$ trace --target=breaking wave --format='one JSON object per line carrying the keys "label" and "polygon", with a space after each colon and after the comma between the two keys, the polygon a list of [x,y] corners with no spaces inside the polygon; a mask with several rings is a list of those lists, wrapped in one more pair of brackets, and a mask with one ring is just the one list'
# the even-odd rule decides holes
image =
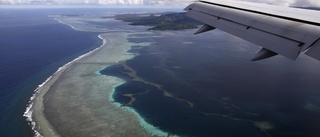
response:
{"label": "breaking wave", "polygon": [[62,71],[67,68],[72,64],[77,61],[83,58],[88,56],[98,50],[103,46],[106,44],[106,40],[101,37],[103,36],[99,35],[98,36],[103,42],[103,44],[97,48],[86,53],[69,62],[61,67],[58,68],[58,70],[45,80],[42,84],[38,85],[38,86],[34,91],[34,93],[30,99],[28,103],[25,111],[23,115],[26,119],[28,123],[31,127],[35,135],[33,136],[36,137],[43,137],[37,129],[41,127],[37,127],[36,123],[33,119],[32,116],[34,109],[34,102],[41,90],[52,78],[54,76],[61,71]]}

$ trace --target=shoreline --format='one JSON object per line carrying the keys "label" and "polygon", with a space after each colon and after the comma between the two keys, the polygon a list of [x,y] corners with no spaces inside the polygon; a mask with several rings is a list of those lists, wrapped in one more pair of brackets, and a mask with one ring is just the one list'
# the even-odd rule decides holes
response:
{"label": "shoreline", "polygon": [[[113,97],[112,97],[116,91],[115,89],[119,86],[126,83],[124,80],[123,81],[113,86],[112,91],[107,98],[110,103],[114,104],[116,106],[125,110],[126,111],[128,111],[134,115],[135,115],[139,122],[139,126],[145,130],[146,130],[146,132],[152,136],[168,136],[170,133],[165,132],[154,126],[148,123],[131,107],[125,106],[119,103],[114,101]],[[99,75],[103,75],[99,73]],[[117,78],[116,76],[115,78]]]}
{"label": "shoreline", "polygon": [[[24,112],[23,116],[27,118],[27,121],[31,127],[35,135],[35,137],[50,136],[58,136],[58,135],[52,126],[46,119],[43,113],[44,108],[43,107],[43,98],[44,96],[50,88],[58,79],[63,72],[74,63],[79,60],[88,56],[101,48],[106,45],[106,40],[104,39],[99,35],[98,36],[102,41],[103,39],[103,44],[97,48],[94,49],[82,55],[81,55],[73,60],[58,68],[56,72],[55,72],[50,76],[41,84],[34,90],[34,93],[30,99],[27,105],[26,111]],[[41,131],[44,130],[40,127],[45,127],[51,130],[47,131]],[[40,109],[34,109],[34,107],[38,107]],[[36,117],[38,116],[39,118]]]}
{"label": "shoreline", "polygon": [[[116,48],[119,46],[111,41],[118,41],[120,35],[126,40],[128,33],[123,33],[119,32],[117,33],[110,33],[100,34],[98,37],[103,40],[103,44],[99,47],[85,54],[80,56],[72,61],[61,67],[51,76],[35,90],[35,94],[30,98],[30,103],[28,106],[24,115],[32,125],[32,129],[34,130],[36,136],[47,136],[51,137],[60,136],[60,135],[64,136],[64,133],[60,133],[52,124],[52,119],[50,122],[50,118],[55,119],[51,115],[50,109],[50,105],[48,105],[47,100],[62,99],[54,96],[58,90],[60,92],[59,88],[62,87],[64,82],[59,82],[69,78],[68,77],[73,74],[70,71],[79,73],[79,71],[73,71],[73,69],[79,69],[81,65],[86,66],[84,67],[94,66],[95,71],[92,71],[92,68],[89,69],[88,73],[95,73],[94,79],[100,78],[103,83],[99,84],[91,81],[101,89],[108,89],[102,94],[107,95],[104,99],[109,104],[104,103],[113,110],[117,112],[116,116],[120,113],[124,116],[129,118],[125,119],[130,123],[125,122],[117,126],[122,127],[132,126],[131,127],[126,134],[134,133],[140,136],[163,136],[168,133],[163,132],[155,127],[149,124],[142,119],[137,112],[131,108],[120,107],[116,102],[111,102],[110,98],[114,92],[116,87],[125,82],[121,79],[98,74],[100,70],[111,64],[115,64],[121,61],[125,61],[136,56],[126,51],[133,45],[132,43],[122,44],[124,47],[120,48],[120,52],[114,52],[113,50],[107,51],[109,50],[105,48]],[[109,52],[114,55],[106,62],[106,58],[111,57],[104,54]],[[99,87],[104,84],[109,85],[102,88]],[[109,134],[113,131],[108,129],[108,132],[103,132]],[[115,131],[116,135],[123,132]],[[85,109],[91,109],[87,105]],[[109,38],[110,36],[118,39]],[[104,117],[102,117],[107,120],[111,120]],[[84,115],[89,117],[92,115]],[[114,118],[111,122],[114,123]],[[61,123],[55,123],[56,125]],[[102,57],[101,55],[106,55]],[[98,118],[101,119],[101,116]],[[93,86],[94,88],[98,88]]]}

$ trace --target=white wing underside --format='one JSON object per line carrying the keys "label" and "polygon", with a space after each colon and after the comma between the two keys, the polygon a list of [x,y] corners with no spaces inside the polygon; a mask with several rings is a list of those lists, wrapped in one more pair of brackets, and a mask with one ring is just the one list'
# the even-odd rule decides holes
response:
{"label": "white wing underside", "polygon": [[261,46],[264,48],[259,52],[254,60],[266,58],[278,54],[282,55],[291,59],[295,60],[301,52],[305,52],[309,56],[310,56],[320,61],[320,12],[318,11],[309,10],[294,8],[271,5],[246,2],[241,1],[215,0],[210,1],[206,0],[207,1],[200,1],[192,4],[185,8],[188,16],[197,20],[205,24],[197,33],[200,33],[217,28],[231,34]]}

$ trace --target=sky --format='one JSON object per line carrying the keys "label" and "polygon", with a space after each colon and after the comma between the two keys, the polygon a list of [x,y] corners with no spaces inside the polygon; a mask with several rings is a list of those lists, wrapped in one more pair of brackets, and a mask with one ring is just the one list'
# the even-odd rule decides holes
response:
{"label": "sky", "polygon": [[[39,2],[44,1],[48,3],[63,4],[93,4],[114,5],[187,5],[197,0],[0,0],[0,4],[24,4],[32,2]],[[241,0],[244,1],[266,3],[276,5],[292,6],[307,7],[320,7],[320,0]]]}
{"label": "sky", "polygon": [[308,7],[320,7],[320,0],[244,0],[242,1],[258,2],[271,4],[278,5],[291,6]]}

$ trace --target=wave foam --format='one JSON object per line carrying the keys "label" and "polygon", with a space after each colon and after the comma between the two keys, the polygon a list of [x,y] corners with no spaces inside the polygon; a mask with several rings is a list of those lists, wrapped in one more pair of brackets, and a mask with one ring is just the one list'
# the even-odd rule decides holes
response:
{"label": "wave foam", "polygon": [[33,110],[33,104],[34,104],[33,102],[40,90],[47,82],[51,80],[52,76],[50,76],[50,77],[46,79],[46,81],[39,85],[38,86],[35,90],[34,93],[30,99],[27,106],[26,110],[23,115],[23,116],[27,118],[27,120],[29,123],[30,126],[31,124],[32,130],[33,130],[35,135],[33,136],[38,137],[43,137],[36,129],[36,124],[33,120],[32,118]]}
{"label": "wave foam", "polygon": [[54,19],[57,20],[59,23],[70,26],[71,28],[78,31],[83,31],[79,29],[78,29],[70,24],[67,23],[62,21],[63,20],[60,20],[57,18]]}
{"label": "wave foam", "polygon": [[61,67],[58,68],[58,70],[45,80],[42,84],[38,85],[38,86],[34,91],[34,93],[30,99],[27,105],[26,110],[23,115],[24,116],[31,127],[35,135],[33,136],[36,137],[43,137],[37,129],[37,127],[36,122],[33,120],[32,116],[34,109],[33,107],[35,99],[36,99],[38,94],[39,94],[41,90],[53,77],[55,75],[62,71],[68,67],[75,62],[83,58],[88,56],[98,50],[102,47],[107,43],[105,39],[102,38],[101,34],[97,36],[102,40],[103,40],[103,44],[99,47],[84,54],[69,62]]}

